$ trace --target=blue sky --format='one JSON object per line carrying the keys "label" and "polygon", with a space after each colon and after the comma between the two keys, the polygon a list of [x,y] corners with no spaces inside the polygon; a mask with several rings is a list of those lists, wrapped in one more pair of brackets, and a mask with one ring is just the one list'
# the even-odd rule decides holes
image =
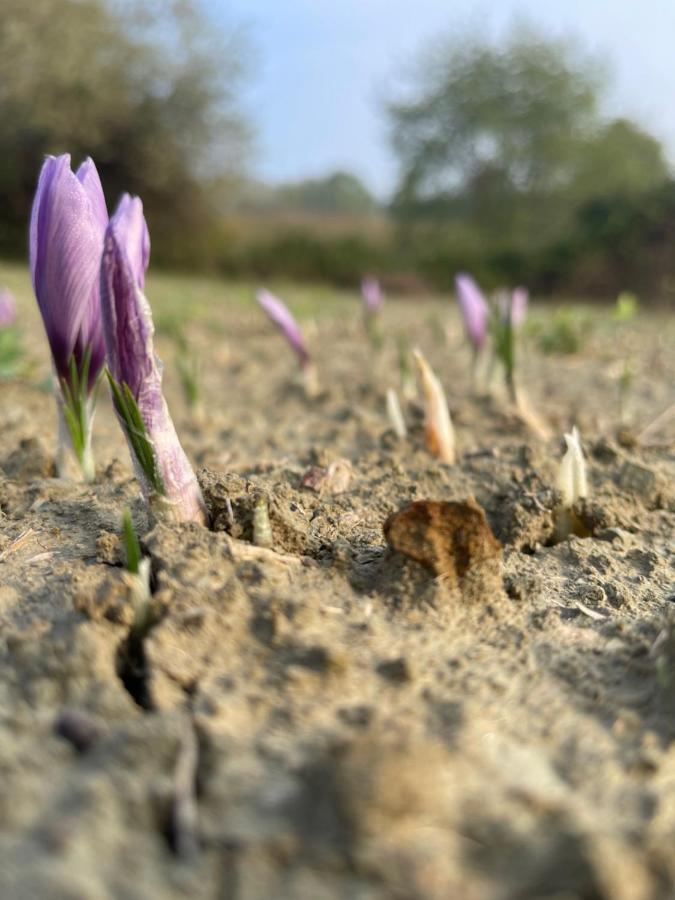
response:
{"label": "blue sky", "polygon": [[422,0],[211,0],[208,8],[225,22],[244,26],[256,55],[243,103],[257,130],[257,150],[252,166],[255,174],[272,182],[320,175],[340,167],[356,172],[376,192],[384,197],[396,181],[396,167],[387,144],[385,124],[378,103],[424,45],[439,34],[479,29],[496,38],[513,22],[524,19],[555,35],[579,36],[588,51],[610,59],[613,86],[608,101],[608,111],[636,118],[665,141],[672,158],[675,151],[675,0]]}

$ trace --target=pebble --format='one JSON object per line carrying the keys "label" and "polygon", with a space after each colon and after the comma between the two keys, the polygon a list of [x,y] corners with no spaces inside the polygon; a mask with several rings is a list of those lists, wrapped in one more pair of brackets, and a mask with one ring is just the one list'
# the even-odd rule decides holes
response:
{"label": "pebble", "polygon": [[62,712],[57,718],[54,724],[55,733],[59,736],[70,742],[78,753],[86,753],[101,736],[101,729],[89,715],[81,711],[70,709]]}
{"label": "pebble", "polygon": [[408,663],[404,657],[398,657],[393,659],[380,662],[376,667],[376,671],[380,676],[393,683],[402,684],[411,680],[412,676]]}
{"label": "pebble", "polygon": [[653,498],[656,488],[656,476],[654,472],[648,468],[626,460],[620,471],[618,478],[618,482],[620,487],[645,499],[649,500]]}

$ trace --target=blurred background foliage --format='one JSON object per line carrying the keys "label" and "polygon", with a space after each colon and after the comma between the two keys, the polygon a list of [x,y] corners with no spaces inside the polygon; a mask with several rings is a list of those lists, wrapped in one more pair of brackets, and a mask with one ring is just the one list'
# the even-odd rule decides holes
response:
{"label": "blurred background foliage", "polygon": [[255,56],[244,33],[215,26],[193,0],[3,0],[0,42],[0,256],[24,256],[30,202],[43,155],[70,151],[76,163],[87,154],[96,160],[111,207],[124,189],[142,195],[150,225],[155,263],[161,266],[260,277],[286,277],[351,285],[365,272],[379,273],[389,291],[449,287],[457,270],[470,269],[487,287],[520,282],[541,293],[612,297],[625,288],[649,300],[673,303],[675,285],[675,184],[660,141],[629,120],[602,115],[608,73],[575,45],[519,26],[499,46],[463,33],[426,46],[404,79],[396,75],[383,105],[392,151],[399,164],[399,181],[390,201],[381,202],[349,171],[272,187],[253,178],[245,163],[251,156],[252,130],[237,101]]}
{"label": "blurred background foliage", "polygon": [[212,261],[208,235],[219,220],[218,195],[238,166],[249,132],[237,109],[236,98],[242,70],[242,55],[236,35],[214,31],[191,2],[119,2],[104,0],[3,0],[0,24],[0,191],[0,252],[25,252],[27,216],[43,155],[70,152],[75,163],[88,154],[96,161],[111,206],[124,189],[143,196],[158,261],[202,265]]}

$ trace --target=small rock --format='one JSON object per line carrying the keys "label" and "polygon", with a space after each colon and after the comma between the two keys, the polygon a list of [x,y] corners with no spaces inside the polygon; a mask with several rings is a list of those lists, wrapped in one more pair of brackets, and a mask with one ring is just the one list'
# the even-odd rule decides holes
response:
{"label": "small rock", "polygon": [[365,728],[370,724],[373,718],[373,708],[364,704],[359,704],[353,706],[343,707],[338,710],[338,716],[344,723],[352,727]]}
{"label": "small rock", "polygon": [[656,490],[657,482],[656,475],[651,469],[629,461],[626,461],[620,471],[618,478],[618,483],[620,487],[629,492],[637,495],[648,501],[654,498]]}
{"label": "small rock", "polygon": [[613,527],[602,530],[595,535],[595,537],[600,540],[610,542],[616,542],[622,544],[626,544],[628,541],[630,536],[628,532],[623,529],[617,527]]}
{"label": "small rock", "polygon": [[301,482],[302,487],[308,488],[320,494],[340,494],[348,490],[353,477],[353,468],[347,459],[339,458],[330,463],[327,467],[312,465],[304,475]]}
{"label": "small rock", "polygon": [[595,441],[591,446],[591,452],[594,458],[600,462],[609,464],[615,462],[619,456],[617,449],[607,438],[603,437]]}
{"label": "small rock", "polygon": [[86,753],[100,737],[102,732],[98,724],[87,714],[78,710],[66,709],[58,716],[54,724],[55,733],[59,736],[70,742],[78,753]]}
{"label": "small rock", "polygon": [[603,588],[600,584],[588,582],[579,582],[576,586],[576,593],[579,599],[588,604],[599,605],[603,604],[606,600],[605,592]]}
{"label": "small rock", "polygon": [[400,657],[381,662],[376,666],[376,670],[379,675],[387,680],[398,684],[402,684],[411,680],[412,676],[408,663],[404,657]]}
{"label": "small rock", "polygon": [[113,532],[101,531],[96,540],[96,556],[97,562],[113,566],[119,566],[124,564],[122,545],[119,536]]}
{"label": "small rock", "polygon": [[336,667],[336,662],[331,653],[327,648],[320,645],[313,645],[304,647],[298,646],[291,648],[290,664],[306,668],[318,673],[325,674]]}

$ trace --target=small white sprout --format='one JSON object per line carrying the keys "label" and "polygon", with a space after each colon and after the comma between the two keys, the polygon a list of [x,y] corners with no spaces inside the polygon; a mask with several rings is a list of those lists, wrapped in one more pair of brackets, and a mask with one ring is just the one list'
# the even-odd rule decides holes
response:
{"label": "small white sprout", "polygon": [[568,510],[572,508],[577,501],[587,497],[588,491],[585,461],[582,452],[578,429],[574,427],[571,433],[564,435],[567,449],[560,463],[556,485],[562,496],[562,508]]}
{"label": "small white sprout", "polygon": [[141,618],[145,618],[145,607],[150,603],[151,597],[150,583],[151,567],[151,560],[145,557],[140,560],[137,572],[133,573],[126,571],[124,575],[127,585],[129,588],[134,608]]}
{"label": "small white sprout", "polygon": [[260,494],[255,499],[253,510],[253,542],[257,547],[273,547],[273,534],[269,514],[268,503],[264,495]]}
{"label": "small white sprout", "polygon": [[310,361],[305,364],[302,368],[302,381],[306,397],[310,399],[316,398],[320,392],[320,384],[317,370],[314,364]]}
{"label": "small white sprout", "polygon": [[425,411],[425,430],[426,444],[429,451],[443,462],[449,464],[454,464],[456,459],[454,431],[444,391],[439,380],[420,351],[415,348],[413,355],[423,390]]}
{"label": "small white sprout", "polygon": [[386,395],[386,408],[389,421],[392,428],[398,438],[402,440],[407,437],[407,429],[397,393],[393,388],[388,388]]}
{"label": "small white sprout", "polygon": [[129,510],[125,508],[122,519],[122,533],[125,552],[125,568],[123,576],[129,595],[134,612],[133,631],[139,634],[145,633],[149,629],[152,618],[150,575],[151,577],[151,559],[142,555],[139,539]]}

